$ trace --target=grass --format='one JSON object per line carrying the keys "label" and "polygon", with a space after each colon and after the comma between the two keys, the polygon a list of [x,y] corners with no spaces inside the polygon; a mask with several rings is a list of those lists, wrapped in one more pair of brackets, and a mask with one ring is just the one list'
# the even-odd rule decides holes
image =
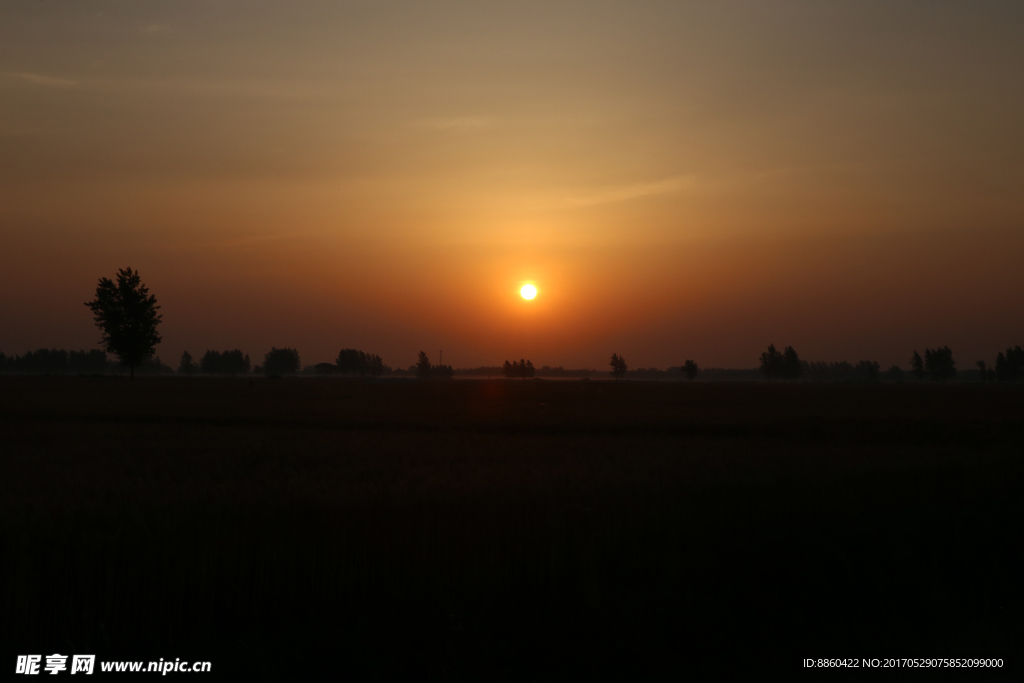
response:
{"label": "grass", "polygon": [[678,680],[679,675],[737,670],[797,672],[804,657],[1003,657],[1010,666],[1022,638],[1024,386],[867,385],[505,381],[387,382],[304,379],[275,381],[186,378],[1,377],[0,387],[0,641],[10,653],[96,653],[100,659],[208,658],[218,675],[247,681],[334,675],[373,680],[561,680],[580,677]]}

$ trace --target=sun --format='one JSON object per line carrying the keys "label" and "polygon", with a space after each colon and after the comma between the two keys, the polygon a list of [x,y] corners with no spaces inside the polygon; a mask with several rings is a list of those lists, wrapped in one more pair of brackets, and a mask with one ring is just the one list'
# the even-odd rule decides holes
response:
{"label": "sun", "polygon": [[536,287],[531,284],[526,284],[521,288],[520,292],[521,296],[525,299],[530,300],[534,299],[537,293]]}

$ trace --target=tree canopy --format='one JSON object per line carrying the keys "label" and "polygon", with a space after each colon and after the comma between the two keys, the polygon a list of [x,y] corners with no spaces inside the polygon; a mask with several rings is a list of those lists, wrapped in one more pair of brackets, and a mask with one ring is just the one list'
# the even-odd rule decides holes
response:
{"label": "tree canopy", "polygon": [[681,369],[689,381],[694,380],[698,374],[699,368],[695,361],[687,359]]}
{"label": "tree canopy", "polygon": [[137,271],[127,268],[118,270],[115,282],[107,278],[100,278],[96,291],[96,299],[85,303],[93,312],[96,325],[103,333],[101,342],[107,352],[116,355],[122,364],[128,365],[132,379],[136,367],[144,360],[154,354],[156,345],[163,340],[156,330],[162,320],[155,297],[142,282]]}
{"label": "tree canopy", "polygon": [[532,361],[521,359],[510,363],[507,359],[502,368],[503,375],[508,378],[531,378],[535,376],[536,372]]}
{"label": "tree canopy", "polygon": [[301,366],[299,353],[296,349],[290,348],[279,348],[273,347],[265,356],[263,366],[263,372],[269,376],[276,375],[293,374],[299,372]]}
{"label": "tree canopy", "polygon": [[227,375],[248,374],[251,369],[250,357],[238,349],[229,351],[219,352],[208,350],[200,361],[199,368],[203,374],[223,374]]}
{"label": "tree canopy", "polygon": [[348,348],[340,351],[335,363],[337,372],[344,374],[352,374],[378,376],[386,371],[390,372],[390,368],[384,365],[381,357],[375,354],[369,354],[360,350]]}
{"label": "tree canopy", "polygon": [[760,371],[770,379],[780,378],[785,379],[796,379],[801,375],[803,367],[798,355],[793,346],[787,346],[781,354],[772,343],[760,358]]}
{"label": "tree canopy", "polygon": [[613,353],[610,361],[611,373],[615,378],[619,379],[625,376],[628,368],[627,364],[624,358],[616,353]]}
{"label": "tree canopy", "polygon": [[955,362],[953,358],[952,351],[948,346],[935,349],[925,349],[924,366],[929,378],[935,381],[942,381],[953,377],[956,373]]}

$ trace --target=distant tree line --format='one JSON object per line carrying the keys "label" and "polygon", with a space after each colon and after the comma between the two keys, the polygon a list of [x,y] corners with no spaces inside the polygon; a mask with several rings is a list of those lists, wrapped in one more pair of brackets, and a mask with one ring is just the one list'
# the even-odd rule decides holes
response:
{"label": "distant tree line", "polygon": [[925,349],[924,358],[915,350],[911,359],[911,375],[922,381],[926,376],[933,381],[942,381],[953,378],[957,372],[951,349],[947,347],[942,347],[935,349]]}
{"label": "distant tree line", "polygon": [[978,361],[977,364],[984,380],[994,380],[1002,382],[1014,382],[1024,380],[1024,349],[1020,345],[1006,349],[1005,355],[1002,351],[997,356],[994,370],[986,368],[984,361]]}
{"label": "distant tree line", "polygon": [[349,375],[362,375],[379,376],[391,370],[383,361],[379,355],[367,353],[356,349],[347,348],[340,351],[335,362],[336,372]]}
{"label": "distant tree line", "polygon": [[69,351],[61,349],[40,349],[36,351],[30,351],[21,356],[10,356],[0,353],[0,372],[26,373],[63,374],[69,373],[78,374],[101,374],[107,372],[108,368],[107,354],[101,350],[79,351]]}
{"label": "distant tree line", "polygon": [[502,374],[507,378],[519,378],[523,379],[528,378],[533,378],[536,373],[533,363],[529,360],[525,360],[521,359],[520,361],[511,361],[505,360],[502,369]]}
{"label": "distant tree line", "polygon": [[797,353],[792,346],[787,346],[781,354],[772,343],[766,352],[762,353],[760,359],[760,372],[769,379],[798,379],[802,373],[803,367]]}
{"label": "distant tree line", "polygon": [[414,367],[417,379],[451,379],[454,374],[453,368],[449,365],[431,365],[428,355],[424,351],[420,351],[418,357],[417,363]]}
{"label": "distant tree line", "polygon": [[[118,374],[129,371],[128,367],[110,358],[106,352],[95,349],[87,351],[70,351],[62,349],[39,349],[20,356],[0,353],[0,373],[21,374]],[[172,369],[162,363],[158,357],[152,357],[142,361],[136,368],[140,374],[174,373]]]}
{"label": "distant tree line", "polygon": [[874,361],[863,360],[853,364],[846,361],[832,362],[801,362],[802,369],[801,374],[805,379],[812,381],[857,382],[873,382],[881,379],[880,364]]}
{"label": "distant tree line", "polygon": [[220,352],[208,350],[197,365],[192,360],[191,354],[187,351],[183,352],[178,370],[179,374],[189,375],[199,373],[213,375],[236,375],[249,374],[252,370],[249,356],[238,349]]}

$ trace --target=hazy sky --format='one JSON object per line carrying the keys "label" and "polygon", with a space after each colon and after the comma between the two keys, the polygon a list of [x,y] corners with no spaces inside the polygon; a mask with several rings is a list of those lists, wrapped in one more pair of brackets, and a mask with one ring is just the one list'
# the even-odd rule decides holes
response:
{"label": "hazy sky", "polygon": [[[332,360],[343,346],[379,353],[389,365],[408,366],[421,349],[461,368],[526,356],[539,365],[603,367],[614,350],[634,367],[678,365],[690,357],[703,366],[752,367],[766,344],[793,345],[807,360],[874,360],[905,365],[912,350],[949,344],[963,369],[1024,337],[1024,2],[863,1],[849,2],[531,2],[4,0],[0,9],[0,351],[16,354],[38,347],[95,348],[99,335],[85,306],[99,277],[136,267],[163,307],[161,359],[175,366],[182,350],[240,348],[257,359],[273,345],[298,347],[305,364]],[[532,303],[517,296],[526,281],[540,290]]]}

